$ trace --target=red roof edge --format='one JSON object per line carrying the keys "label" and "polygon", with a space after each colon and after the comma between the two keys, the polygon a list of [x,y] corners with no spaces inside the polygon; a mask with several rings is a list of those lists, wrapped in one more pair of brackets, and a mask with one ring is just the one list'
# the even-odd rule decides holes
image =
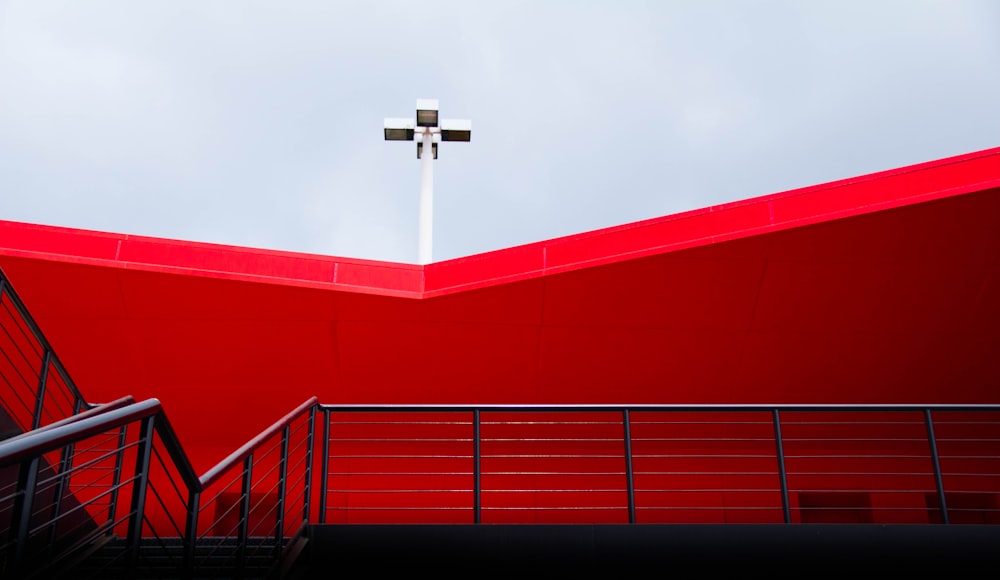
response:
{"label": "red roof edge", "polygon": [[1000,147],[778,193],[431,264],[424,266],[138,236],[0,220],[0,255],[126,269],[411,298],[426,298],[664,253],[1000,187]]}

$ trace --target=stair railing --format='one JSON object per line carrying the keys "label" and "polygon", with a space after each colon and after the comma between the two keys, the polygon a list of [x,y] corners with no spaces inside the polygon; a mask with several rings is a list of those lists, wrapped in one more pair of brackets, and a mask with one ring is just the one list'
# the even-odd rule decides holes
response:
{"label": "stair railing", "polygon": [[[157,417],[161,417],[162,427],[168,429],[159,401],[152,399],[109,410],[52,427],[33,431],[0,444],[0,470],[16,473],[16,491],[0,499],[9,524],[7,540],[0,547],[4,573],[17,577],[41,573],[66,557],[124,531],[134,559],[142,528],[143,511],[148,479],[148,464]],[[131,493],[130,510],[125,513],[117,513],[117,495],[122,492]],[[126,455],[135,459],[135,470],[128,471],[121,469]]]}
{"label": "stair railing", "polygon": [[[195,474],[158,400],[154,399],[123,406],[123,399],[63,422],[0,443],[0,469],[16,475],[16,490],[0,499],[0,508],[9,520],[9,535],[0,547],[3,575],[24,576],[44,573],[57,565],[66,566],[76,554],[83,572],[100,576],[113,572],[134,572],[139,566],[167,566],[192,573],[218,567],[241,573],[254,562],[259,563],[252,576],[265,573],[279,562],[285,542],[309,522],[311,470],[316,398],[311,398],[200,477]],[[103,544],[102,561],[95,564],[93,555],[81,552],[96,544]],[[127,499],[128,510],[120,509]]]}
{"label": "stair railing", "polygon": [[188,511],[187,536],[194,539],[187,546],[186,561],[189,571],[205,572],[212,567],[223,567],[242,576],[256,561],[259,575],[261,566],[270,567],[280,563],[287,539],[294,537],[310,522],[313,451],[315,444],[315,414],[318,406],[316,397],[311,397],[199,477],[197,486],[192,488]]}

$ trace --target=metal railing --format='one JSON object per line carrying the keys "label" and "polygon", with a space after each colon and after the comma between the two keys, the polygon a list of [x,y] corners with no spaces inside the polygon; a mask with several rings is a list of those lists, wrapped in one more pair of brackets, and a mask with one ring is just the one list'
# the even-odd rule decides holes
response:
{"label": "metal railing", "polygon": [[206,574],[263,577],[279,565],[286,542],[309,523],[313,415],[316,399],[309,400],[199,478],[195,474],[158,400],[130,404],[124,399],[90,410],[70,419],[0,443],[0,470],[11,482],[0,496],[0,520],[8,524],[8,536],[0,546],[0,571],[4,577],[43,577],[71,567],[75,577],[101,577],[160,569],[175,570],[189,576]]}
{"label": "metal railing", "polygon": [[815,405],[545,406],[322,406],[324,428],[318,522],[340,523],[1000,523],[1000,406]]}
{"label": "metal railing", "polygon": [[242,576],[249,562],[260,561],[266,567],[279,560],[287,539],[296,536],[309,522],[314,440],[315,411],[317,400],[313,397],[303,403],[200,477],[190,499],[187,528],[189,565],[202,572],[210,567],[225,568]]}
{"label": "metal railing", "polygon": [[0,514],[11,530],[1,548],[4,574],[47,573],[55,566],[79,564],[79,576],[164,567],[191,575],[263,576],[277,568],[290,540],[311,523],[875,523],[1000,523],[1000,406],[325,406],[312,397],[200,477],[195,475],[158,401],[120,400],[0,443],[0,471],[17,484],[0,497]]}

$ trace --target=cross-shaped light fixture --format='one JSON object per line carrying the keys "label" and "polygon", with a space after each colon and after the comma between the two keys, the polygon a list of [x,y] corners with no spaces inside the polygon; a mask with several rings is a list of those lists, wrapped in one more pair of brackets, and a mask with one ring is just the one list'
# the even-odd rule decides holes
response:
{"label": "cross-shaped light fixture", "polygon": [[417,136],[417,156],[421,164],[419,219],[419,263],[423,265],[432,262],[433,183],[433,160],[438,157],[438,142],[443,141],[463,141],[467,142],[471,140],[471,120],[439,120],[439,108],[437,99],[418,99],[416,106],[416,119],[398,118],[384,118],[384,140],[403,141],[413,141]]}

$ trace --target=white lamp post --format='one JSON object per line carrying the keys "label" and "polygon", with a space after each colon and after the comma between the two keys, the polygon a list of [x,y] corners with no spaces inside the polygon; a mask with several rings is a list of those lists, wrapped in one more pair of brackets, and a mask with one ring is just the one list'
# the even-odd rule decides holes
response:
{"label": "white lamp post", "polygon": [[467,142],[471,140],[471,120],[439,120],[437,99],[418,99],[416,107],[416,119],[396,118],[384,118],[384,140],[413,141],[417,136],[417,155],[421,164],[419,222],[419,263],[423,265],[432,262],[433,181],[433,160],[438,157],[438,141],[463,141]]}

